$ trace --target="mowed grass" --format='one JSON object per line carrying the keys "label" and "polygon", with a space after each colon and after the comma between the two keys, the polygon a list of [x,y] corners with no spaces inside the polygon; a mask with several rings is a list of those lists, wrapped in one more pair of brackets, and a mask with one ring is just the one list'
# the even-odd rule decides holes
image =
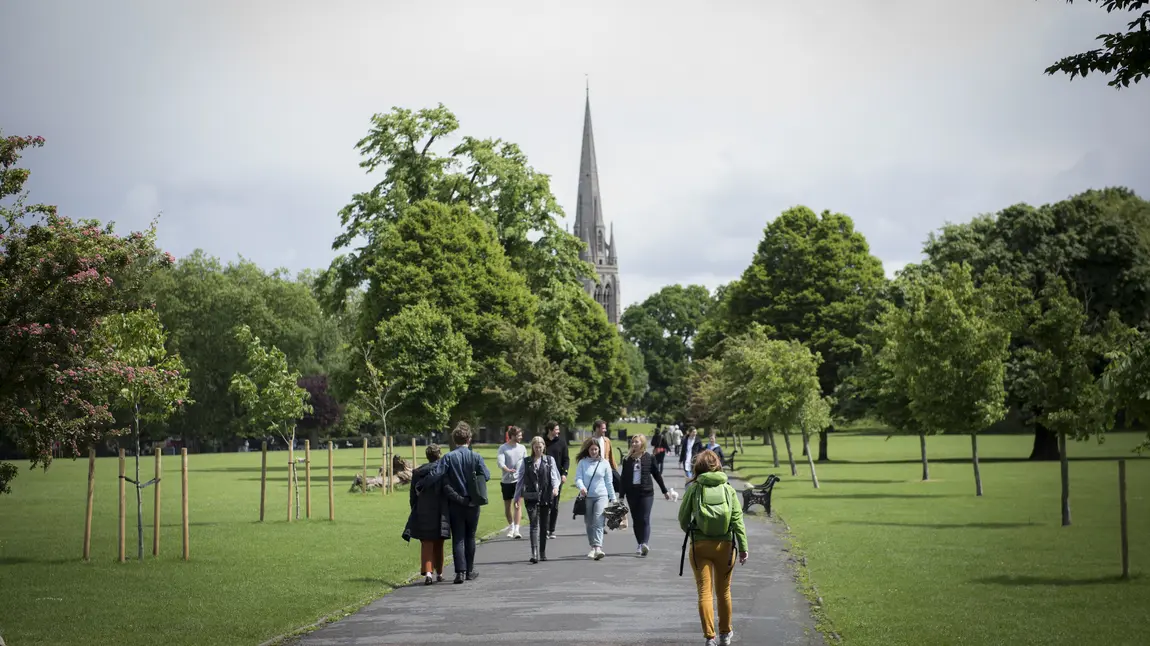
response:
{"label": "mowed grass", "polygon": [[[1130,645],[1150,643],[1150,462],[1129,452],[1145,435],[1111,434],[1104,443],[1069,443],[1072,526],[1061,527],[1059,463],[1026,461],[1033,439],[1028,436],[983,436],[979,441],[984,496],[976,498],[968,437],[928,437],[931,481],[922,482],[918,438],[839,433],[829,439],[830,463],[815,464],[822,488],[814,490],[800,441],[793,441],[799,476],[792,477],[782,448],[778,469],[771,463],[769,447],[746,441],[736,469],[757,485],[771,472],[783,478],[774,488],[773,509],[789,527],[795,549],[806,556],[807,574],[822,598],[825,627],[838,633],[847,646],[996,645]],[[1118,479],[1117,457],[1126,458],[1131,581],[1121,581]]]}
{"label": "mowed grass", "polygon": [[[400,486],[393,495],[348,493],[355,474],[362,470],[363,448],[335,450],[335,522],[328,521],[327,452],[312,452],[312,518],[288,523],[287,452],[269,452],[265,522],[259,522],[260,452],[189,455],[190,562],[182,562],[180,456],[163,457],[160,556],[152,558],[153,488],[144,489],[144,561],[136,562],[135,497],[128,484],[127,563],[117,563],[118,509],[118,458],[97,459],[90,563],[81,561],[87,486],[88,460],[57,460],[46,473],[22,466],[11,495],[0,496],[0,634],[10,645],[154,645],[258,644],[338,611],[359,606],[418,574],[419,544],[399,538],[408,515],[408,487]],[[488,489],[491,502],[481,513],[480,536],[505,526],[494,446],[478,447],[493,475]],[[379,447],[368,453],[368,471],[373,476],[382,460]],[[154,457],[141,459],[141,479],[153,477]],[[411,460],[411,446],[396,448],[401,457]]]}

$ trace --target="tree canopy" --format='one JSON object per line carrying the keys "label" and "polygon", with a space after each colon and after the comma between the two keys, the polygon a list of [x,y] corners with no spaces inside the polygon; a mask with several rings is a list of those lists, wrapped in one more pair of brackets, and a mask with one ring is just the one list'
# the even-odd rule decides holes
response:
{"label": "tree canopy", "polygon": [[[1085,0],[1099,5],[1108,12],[1125,11],[1135,15],[1127,25],[1127,31],[1099,35],[1094,39],[1102,42],[1102,47],[1065,57],[1045,69],[1046,74],[1053,75],[1059,72],[1070,75],[1071,80],[1077,76],[1086,77],[1091,71],[1111,76],[1107,84],[1119,90],[1150,76],[1150,0]],[[1074,0],[1066,0],[1069,5]]]}

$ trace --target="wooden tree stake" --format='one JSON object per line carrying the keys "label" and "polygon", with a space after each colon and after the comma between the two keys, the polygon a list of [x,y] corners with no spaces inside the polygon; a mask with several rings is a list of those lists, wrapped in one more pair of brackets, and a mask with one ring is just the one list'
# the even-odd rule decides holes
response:
{"label": "wooden tree stake", "polygon": [[96,452],[94,447],[89,448],[89,462],[87,498],[83,546],[83,561],[90,561],[91,530],[94,500],[94,481]]}
{"label": "wooden tree stake", "polygon": [[328,441],[328,470],[329,514],[329,520],[334,522],[334,488],[333,465],[333,441]]}
{"label": "wooden tree stake", "polygon": [[305,440],[305,517],[310,520],[311,512],[311,498],[310,475],[310,440]]}
{"label": "wooden tree stake", "polygon": [[182,518],[183,540],[183,560],[188,561],[190,556],[189,547],[189,510],[188,487],[188,460],[187,447],[182,447],[181,452],[182,497]]}
{"label": "wooden tree stake", "polygon": [[293,519],[294,493],[293,483],[294,461],[294,446],[289,443],[288,450],[288,522],[290,523]]}
{"label": "wooden tree stake", "polygon": [[126,533],[125,529],[126,521],[126,495],[125,478],[126,472],[125,449],[120,447],[119,452],[119,481],[118,485],[119,493],[119,524],[118,541],[119,547],[118,556],[119,562],[123,563],[126,559]]}
{"label": "wooden tree stake", "polygon": [[160,548],[160,529],[161,507],[161,481],[160,481],[162,469],[162,449],[158,447],[155,450],[155,465],[154,516],[153,555],[158,557]]}
{"label": "wooden tree stake", "polygon": [[260,521],[263,522],[265,517],[266,483],[267,471],[267,443],[265,440],[262,444],[261,484],[260,505]]}
{"label": "wooden tree stake", "polygon": [[1129,580],[1129,554],[1128,531],[1127,501],[1126,490],[1126,462],[1123,458],[1118,461],[1119,483],[1120,511],[1121,548],[1122,568],[1122,579]]}
{"label": "wooden tree stake", "polygon": [[363,443],[363,464],[362,487],[363,492],[366,496],[368,490],[366,481],[367,479],[367,465],[368,443],[368,438],[364,436]]}
{"label": "wooden tree stake", "polygon": [[412,454],[413,458],[412,467],[412,471],[417,465],[417,449],[416,440],[413,436],[411,443],[412,447]]}

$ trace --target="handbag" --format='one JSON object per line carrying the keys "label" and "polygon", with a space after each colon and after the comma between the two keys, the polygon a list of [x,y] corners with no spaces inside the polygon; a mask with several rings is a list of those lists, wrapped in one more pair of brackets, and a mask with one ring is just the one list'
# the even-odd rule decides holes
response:
{"label": "handbag", "polygon": [[[586,496],[581,493],[575,498],[573,509],[573,519],[578,516],[586,514]],[[599,464],[597,464],[585,488],[589,490],[599,466]]]}
{"label": "handbag", "polygon": [[468,481],[468,494],[472,506],[484,506],[488,504],[487,481],[485,474],[479,468],[477,459],[473,457],[472,462],[472,473],[471,477]]}

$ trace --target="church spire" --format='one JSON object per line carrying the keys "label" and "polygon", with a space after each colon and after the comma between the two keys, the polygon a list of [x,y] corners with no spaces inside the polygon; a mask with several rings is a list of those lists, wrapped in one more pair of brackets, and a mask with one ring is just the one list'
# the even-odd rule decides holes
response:
{"label": "church spire", "polygon": [[613,221],[610,226],[610,234],[609,238],[607,262],[610,265],[617,265],[617,260],[615,238],[614,234]]}
{"label": "church spire", "polygon": [[601,256],[606,241],[602,239],[605,229],[602,212],[601,200],[593,133],[588,86],[585,109],[576,215],[576,234],[587,246],[582,259],[596,263]]}

